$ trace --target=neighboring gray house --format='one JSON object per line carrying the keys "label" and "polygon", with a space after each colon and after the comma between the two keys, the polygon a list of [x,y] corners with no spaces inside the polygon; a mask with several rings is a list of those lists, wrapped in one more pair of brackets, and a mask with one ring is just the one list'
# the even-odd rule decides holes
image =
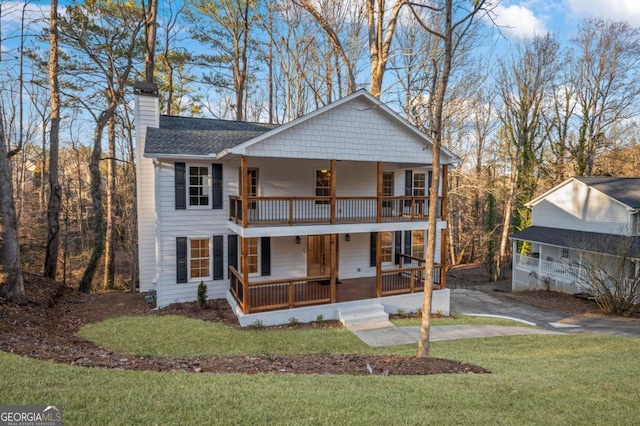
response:
{"label": "neighboring gray house", "polygon": [[[282,126],[197,118],[160,116],[156,86],[137,83],[135,89],[138,189],[140,291],[156,291],[157,306],[195,300],[199,282],[207,283],[209,298],[227,297],[244,325],[260,319],[265,325],[295,316],[299,321],[314,320],[320,314],[326,319],[337,318],[336,306],[350,291],[360,299],[374,298],[388,310],[387,301],[401,295],[414,296],[409,307],[414,310],[421,305],[426,238],[436,238],[436,262],[444,262],[439,253],[445,241],[447,167],[460,159],[444,148],[441,157],[441,184],[438,217],[428,218],[428,189],[431,179],[431,142],[428,137],[366,91],[359,91]],[[440,263],[434,271],[441,289],[434,291],[434,310],[449,311],[449,300]],[[309,307],[316,310],[282,312],[279,319],[255,317],[262,312]],[[437,221],[437,235],[427,236],[429,219]]]}
{"label": "neighboring gray house", "polygon": [[[575,177],[567,180],[526,204],[532,209],[532,226],[513,235],[513,290],[547,289],[574,294],[589,290],[575,277],[582,272],[579,267],[586,253],[599,253],[611,255],[610,261],[623,250],[628,259],[624,267],[628,278],[636,277],[640,272],[640,178],[594,177]],[[528,253],[518,253],[516,249],[518,241],[529,243]]]}

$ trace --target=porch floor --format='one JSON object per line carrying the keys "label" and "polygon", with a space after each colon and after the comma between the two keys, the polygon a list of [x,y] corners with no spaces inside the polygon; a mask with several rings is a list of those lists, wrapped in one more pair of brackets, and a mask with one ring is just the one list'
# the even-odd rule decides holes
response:
{"label": "porch floor", "polygon": [[376,276],[372,277],[368,277],[339,280],[339,282],[336,286],[336,300],[338,303],[358,300],[376,298]]}

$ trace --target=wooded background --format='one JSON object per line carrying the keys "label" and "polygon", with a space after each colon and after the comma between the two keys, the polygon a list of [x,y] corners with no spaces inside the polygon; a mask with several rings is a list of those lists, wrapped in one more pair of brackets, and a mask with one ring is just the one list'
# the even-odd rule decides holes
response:
{"label": "wooded background", "polygon": [[[0,59],[0,135],[4,134],[2,149],[8,154],[23,268],[65,281],[86,291],[132,288],[136,282],[135,162],[132,87],[135,80],[149,80],[150,72],[159,86],[161,109],[164,114],[276,123],[287,122],[364,87],[426,133],[439,136],[443,144],[463,158],[449,178],[449,264],[484,262],[495,280],[504,274],[510,254],[509,234],[530,225],[530,212],[523,204],[569,177],[594,175],[637,176],[640,157],[638,122],[640,86],[640,30],[629,23],[590,19],[581,22],[572,38],[560,41],[551,33],[503,46],[500,29],[490,22],[496,2],[442,1],[410,3],[404,0],[197,0],[154,2],[86,0],[59,7],[54,0],[45,12],[31,4],[0,1],[2,51]],[[453,52],[441,123],[436,123],[437,93],[449,47]],[[453,43],[447,46],[437,28],[446,28],[445,3],[453,3]],[[470,20],[461,20],[476,4],[482,6]]]}

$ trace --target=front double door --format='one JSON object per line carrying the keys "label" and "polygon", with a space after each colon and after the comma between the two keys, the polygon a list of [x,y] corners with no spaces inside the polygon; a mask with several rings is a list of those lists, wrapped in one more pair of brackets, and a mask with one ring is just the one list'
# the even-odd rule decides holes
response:
{"label": "front double door", "polygon": [[[331,235],[309,235],[307,238],[307,276],[311,277],[320,276],[327,276],[331,275]],[[336,245],[336,252],[337,250],[337,243]]]}

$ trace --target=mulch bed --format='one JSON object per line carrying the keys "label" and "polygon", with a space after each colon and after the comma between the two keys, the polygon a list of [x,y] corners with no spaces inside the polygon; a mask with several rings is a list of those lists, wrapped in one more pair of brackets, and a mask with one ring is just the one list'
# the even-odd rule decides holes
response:
{"label": "mulch bed", "polygon": [[[228,304],[223,300],[212,300],[204,310],[196,303],[174,304],[158,312],[152,311],[142,296],[123,293],[97,294],[84,294],[55,282],[36,275],[25,273],[25,287],[30,304],[23,306],[17,306],[0,299],[0,350],[42,360],[48,360],[64,364],[112,369],[185,372],[200,373],[238,373],[249,374],[266,373],[358,375],[410,375],[488,373],[484,368],[451,360],[431,358],[421,359],[410,356],[333,354],[167,358],[141,357],[119,354],[104,349],[76,335],[79,329],[85,324],[101,321],[114,316],[148,314],[182,315],[207,321],[219,321],[239,328],[236,318]],[[333,320],[320,323],[280,326],[276,328],[335,327],[341,326]]]}

